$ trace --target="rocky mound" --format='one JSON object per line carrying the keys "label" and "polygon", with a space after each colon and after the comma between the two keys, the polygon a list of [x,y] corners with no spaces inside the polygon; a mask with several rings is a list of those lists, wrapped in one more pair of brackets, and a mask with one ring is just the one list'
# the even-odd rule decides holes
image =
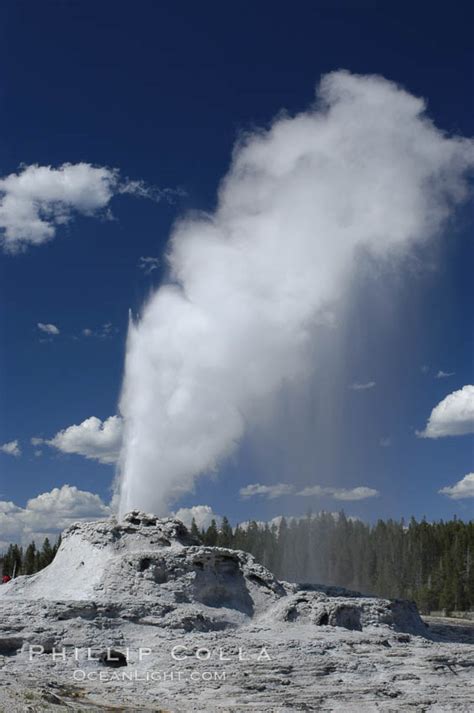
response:
{"label": "rocky mound", "polygon": [[[66,600],[114,599],[136,593],[137,587],[149,578],[146,555],[157,561],[160,554],[170,550],[171,557],[179,557],[179,551],[183,552],[185,547],[198,544],[180,521],[171,519],[159,519],[140,513],[134,512],[127,515],[121,524],[114,519],[89,523],[76,523],[64,531],[61,544],[54,561],[45,569],[34,575],[19,577],[0,589],[0,598],[8,598]],[[140,597],[146,595],[147,588],[140,589]]]}
{"label": "rocky mound", "polygon": [[63,620],[79,616],[83,619],[110,617],[175,629],[208,631],[240,626],[251,621],[261,620],[264,625],[297,623],[313,626],[337,626],[355,630],[376,626],[387,626],[399,631],[424,634],[425,627],[413,603],[363,597],[357,593],[329,587],[306,587],[279,581],[248,553],[224,548],[202,546],[178,519],[161,519],[135,511],[128,514],[121,523],[114,520],[75,524],[65,531],[55,560],[45,569],[34,575],[20,577],[0,588],[0,600],[62,602],[62,607],[47,606],[50,617],[56,612]]}

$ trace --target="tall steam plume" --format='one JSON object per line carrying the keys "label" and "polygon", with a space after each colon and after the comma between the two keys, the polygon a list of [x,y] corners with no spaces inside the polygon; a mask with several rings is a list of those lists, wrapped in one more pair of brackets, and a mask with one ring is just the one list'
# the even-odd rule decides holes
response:
{"label": "tall steam plume", "polygon": [[220,186],[215,213],[186,216],[174,227],[168,253],[170,280],[149,299],[138,322],[130,324],[121,407],[125,424],[118,482],[121,514],[136,506],[162,515],[176,498],[192,488],[197,475],[212,470],[235,449],[258,405],[286,381],[308,378],[312,372],[308,347],[323,307],[341,295],[358,248],[363,247],[379,257],[397,256],[439,232],[454,206],[467,197],[466,171],[474,165],[474,141],[443,135],[424,114],[425,103],[383,78],[338,71],[322,77],[315,106],[294,117],[279,116],[268,130],[248,134],[236,145],[230,169]]}

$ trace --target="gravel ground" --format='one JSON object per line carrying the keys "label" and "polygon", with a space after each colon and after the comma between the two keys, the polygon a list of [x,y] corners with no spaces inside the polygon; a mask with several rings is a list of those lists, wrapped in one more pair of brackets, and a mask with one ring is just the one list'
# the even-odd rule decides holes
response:
{"label": "gravel ground", "polygon": [[[320,626],[316,632],[311,627],[296,624],[280,629],[255,625],[244,627],[237,632],[174,632],[142,632],[143,625],[130,625],[127,638],[131,648],[129,665],[115,668],[94,662],[52,661],[52,654],[37,655],[30,661],[28,652],[2,657],[0,673],[0,711],[76,711],[171,711],[175,712],[248,711],[467,711],[474,711],[474,623],[428,619],[430,638],[380,630],[350,631],[340,627]],[[144,639],[153,652],[139,663],[137,646]],[[174,653],[183,660],[175,661],[170,653],[174,646],[181,646]],[[94,680],[77,680],[79,671],[88,676]],[[199,656],[210,657],[207,661],[196,658],[196,651],[200,648]],[[110,680],[96,680],[99,674]]]}

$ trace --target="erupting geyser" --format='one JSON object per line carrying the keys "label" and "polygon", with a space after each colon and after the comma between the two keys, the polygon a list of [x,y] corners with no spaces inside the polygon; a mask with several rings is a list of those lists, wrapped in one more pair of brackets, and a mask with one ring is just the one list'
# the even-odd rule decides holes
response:
{"label": "erupting geyser", "polygon": [[254,405],[279,388],[283,380],[306,379],[311,373],[308,345],[323,307],[340,296],[357,249],[363,246],[377,256],[397,256],[439,232],[453,207],[467,196],[465,172],[474,165],[474,141],[444,135],[424,116],[425,102],[378,76],[357,76],[341,70],[324,76],[319,86],[316,105],[295,117],[279,116],[268,130],[246,134],[236,146],[229,171],[221,184],[215,213],[185,216],[174,228],[168,253],[170,280],[149,299],[138,322],[130,325],[123,389],[120,406],[124,421],[124,438],[118,483],[120,513],[139,507],[162,515],[174,499],[191,488],[197,475],[213,469],[233,450],[243,434]]}

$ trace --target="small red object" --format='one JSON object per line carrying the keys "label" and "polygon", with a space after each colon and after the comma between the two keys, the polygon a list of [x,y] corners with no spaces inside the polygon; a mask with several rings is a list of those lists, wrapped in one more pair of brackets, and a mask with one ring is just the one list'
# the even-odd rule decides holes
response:
{"label": "small red object", "polygon": [[4,575],[2,578],[2,582],[3,584],[8,583],[11,579],[12,578],[8,575]]}

